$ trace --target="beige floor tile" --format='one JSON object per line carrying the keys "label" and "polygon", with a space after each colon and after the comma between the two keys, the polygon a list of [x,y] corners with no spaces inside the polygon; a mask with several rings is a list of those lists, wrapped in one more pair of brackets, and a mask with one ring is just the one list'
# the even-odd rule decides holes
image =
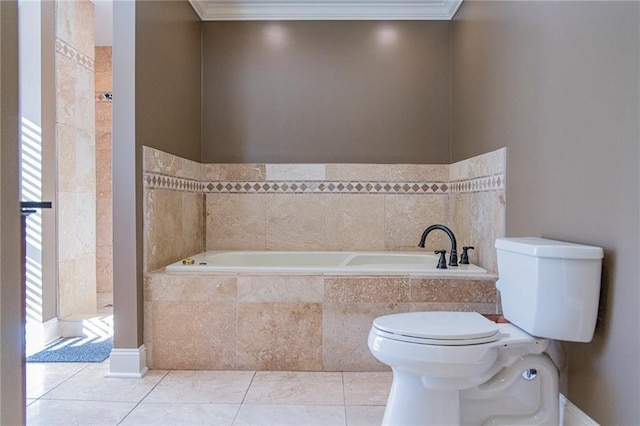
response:
{"label": "beige floor tile", "polygon": [[163,425],[205,425],[230,426],[233,422],[238,412],[239,404],[196,404],[190,403],[186,404],[164,403],[151,403],[143,402],[134,409],[120,424],[124,426]]}
{"label": "beige floor tile", "polygon": [[26,398],[39,398],[65,381],[89,365],[85,363],[26,363]]}
{"label": "beige floor tile", "polygon": [[344,381],[345,405],[357,405],[361,406],[376,405],[385,405],[387,401],[393,377],[391,372],[343,372]]}
{"label": "beige floor tile", "polygon": [[43,398],[51,399],[99,401],[140,402],[167,373],[162,370],[151,370],[142,379],[105,378],[109,367],[107,363],[88,366],[60,385],[45,395]]}
{"label": "beige floor tile", "polygon": [[55,425],[63,425],[67,426],[76,425],[116,425],[135,407],[135,403],[119,402],[85,401],[71,401],[49,400],[39,399],[27,407],[27,425],[32,426],[44,425],[48,426]]}
{"label": "beige floor tile", "polygon": [[254,371],[202,371],[174,370],[169,373],[147,397],[144,402],[184,403],[235,404],[242,403],[254,375]]}
{"label": "beige floor tile", "polygon": [[347,426],[379,426],[382,422],[385,410],[385,406],[346,406]]}
{"label": "beige floor tile", "polygon": [[344,398],[342,380],[342,373],[308,372],[257,372],[244,402],[248,404],[278,404],[301,405],[344,405]]}
{"label": "beige floor tile", "polygon": [[276,425],[293,425],[298,426],[302,425],[311,426],[319,425],[334,426],[342,426],[346,425],[344,406],[272,405],[243,405],[240,410],[236,419],[232,425],[253,425],[257,426]]}

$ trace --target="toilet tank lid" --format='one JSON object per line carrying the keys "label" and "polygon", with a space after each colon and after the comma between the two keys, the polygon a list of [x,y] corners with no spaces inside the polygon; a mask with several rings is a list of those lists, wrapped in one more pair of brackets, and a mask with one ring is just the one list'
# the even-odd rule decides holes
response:
{"label": "toilet tank lid", "polygon": [[495,244],[495,249],[524,254],[537,257],[567,259],[603,259],[603,249],[599,247],[578,244],[535,237],[523,237],[519,238],[497,238]]}

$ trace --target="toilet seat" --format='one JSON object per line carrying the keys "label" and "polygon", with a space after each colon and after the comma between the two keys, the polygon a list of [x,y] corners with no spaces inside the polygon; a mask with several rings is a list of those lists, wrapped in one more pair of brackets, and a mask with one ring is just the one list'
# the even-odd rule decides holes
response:
{"label": "toilet seat", "polygon": [[395,340],[413,343],[447,346],[455,346],[481,344],[497,341],[502,337],[497,324],[475,312],[416,312],[388,315],[374,319],[373,326],[377,335]]}

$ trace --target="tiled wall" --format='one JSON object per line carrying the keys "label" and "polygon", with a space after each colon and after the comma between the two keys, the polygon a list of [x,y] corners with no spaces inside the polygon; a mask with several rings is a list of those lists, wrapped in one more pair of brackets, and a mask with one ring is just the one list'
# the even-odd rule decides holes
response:
{"label": "tiled wall", "polygon": [[[451,165],[281,164],[199,164],[145,147],[145,225],[147,272],[192,254],[201,243],[207,250],[379,250],[383,251],[418,250],[417,244],[424,229],[435,222],[449,225],[457,236],[459,249],[464,245],[472,245],[476,250],[470,252],[470,260],[491,271],[496,269],[493,241],[505,231],[504,149]],[[427,250],[443,248],[450,250],[448,238],[442,232],[434,232],[427,238]],[[200,214],[207,216],[203,223]],[[184,228],[189,234],[180,234]]]}
{"label": "tiled wall", "polygon": [[203,251],[205,246],[205,197],[202,191],[202,165],[198,163],[171,155],[151,148],[143,147],[143,160],[145,175],[152,178],[145,179],[144,192],[144,258],[144,271],[151,271],[188,256]]}
{"label": "tiled wall", "polygon": [[113,238],[112,213],[112,100],[104,95],[112,92],[112,47],[95,47],[95,106],[96,112],[95,116],[96,146],[96,201],[97,227],[96,232],[97,254],[96,260],[97,264],[96,278],[97,282],[97,292],[102,293],[111,293],[113,289]]}
{"label": "tiled wall", "polygon": [[403,275],[385,276],[287,275],[282,276],[169,274],[161,270],[145,275],[145,328],[144,335],[148,366],[159,369],[300,370],[305,371],[371,371],[389,369],[371,356],[366,343],[372,320],[381,315],[401,312],[442,310],[457,311],[474,311],[485,314],[498,313],[495,275],[439,278]]}
{"label": "tiled wall", "polygon": [[96,184],[94,74],[94,49],[93,26],[86,24],[94,21],[94,4],[88,0],[76,1],[55,1],[55,21],[56,125],[56,138],[58,153],[57,199],[58,219],[58,266],[59,316],[63,318],[73,314],[95,313],[96,307]]}

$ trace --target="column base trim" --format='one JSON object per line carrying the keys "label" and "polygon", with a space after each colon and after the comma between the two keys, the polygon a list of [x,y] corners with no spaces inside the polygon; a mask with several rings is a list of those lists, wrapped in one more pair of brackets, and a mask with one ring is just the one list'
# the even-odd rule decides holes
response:
{"label": "column base trim", "polygon": [[109,371],[105,377],[116,378],[141,378],[147,373],[148,369],[146,365],[146,349],[143,343],[138,349],[124,349],[116,348],[112,349],[110,359],[110,366]]}

